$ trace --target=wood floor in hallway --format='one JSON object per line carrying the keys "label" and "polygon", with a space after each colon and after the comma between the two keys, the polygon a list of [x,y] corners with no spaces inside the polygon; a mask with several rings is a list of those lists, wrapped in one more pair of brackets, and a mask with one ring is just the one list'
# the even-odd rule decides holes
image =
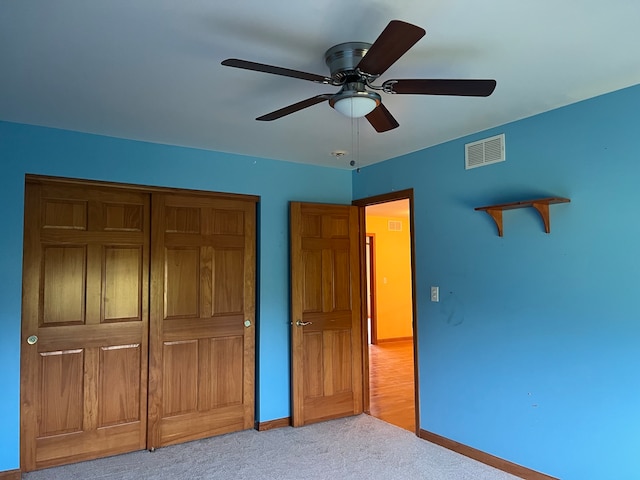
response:
{"label": "wood floor in hallway", "polygon": [[413,340],[403,340],[402,341],[386,342],[375,345],[369,345],[370,412],[372,416],[411,431],[416,432],[415,419],[414,371],[413,356]]}

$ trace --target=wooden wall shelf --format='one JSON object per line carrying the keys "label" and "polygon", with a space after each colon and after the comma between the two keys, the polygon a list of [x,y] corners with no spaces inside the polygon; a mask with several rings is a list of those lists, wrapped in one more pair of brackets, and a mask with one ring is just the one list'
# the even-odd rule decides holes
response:
{"label": "wooden wall shelf", "polygon": [[532,207],[538,211],[543,220],[546,234],[550,232],[549,205],[553,204],[570,202],[570,199],[561,197],[548,197],[539,199],[492,205],[474,208],[479,211],[486,211],[492,217],[496,224],[498,229],[498,235],[503,237],[503,225],[502,214],[503,210],[507,210],[514,209]]}

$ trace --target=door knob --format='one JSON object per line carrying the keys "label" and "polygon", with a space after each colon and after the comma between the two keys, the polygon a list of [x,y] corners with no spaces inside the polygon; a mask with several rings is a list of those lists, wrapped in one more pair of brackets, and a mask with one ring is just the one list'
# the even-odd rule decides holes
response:
{"label": "door knob", "polygon": [[28,337],[27,340],[26,340],[29,345],[33,345],[38,342],[38,338],[36,335],[32,335]]}
{"label": "door knob", "polygon": [[251,321],[248,319],[244,321],[244,326],[247,327],[247,328],[251,326]]}
{"label": "door knob", "polygon": [[300,320],[297,320],[296,323],[297,326],[300,327],[310,325],[314,322],[304,322]]}

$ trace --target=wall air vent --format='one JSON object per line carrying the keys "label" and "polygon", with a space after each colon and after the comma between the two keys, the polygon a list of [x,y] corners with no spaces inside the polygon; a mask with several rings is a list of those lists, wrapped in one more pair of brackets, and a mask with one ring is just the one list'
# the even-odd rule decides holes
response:
{"label": "wall air vent", "polygon": [[505,161],[505,138],[504,133],[496,136],[475,142],[469,143],[465,145],[465,169],[469,169]]}
{"label": "wall air vent", "polygon": [[395,231],[399,232],[402,231],[402,221],[396,220],[389,220],[388,223],[388,230],[391,231]]}

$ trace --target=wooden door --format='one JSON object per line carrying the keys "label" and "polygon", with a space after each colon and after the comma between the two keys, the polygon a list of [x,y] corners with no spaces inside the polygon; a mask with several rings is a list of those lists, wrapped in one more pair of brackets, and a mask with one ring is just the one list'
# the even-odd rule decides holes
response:
{"label": "wooden door", "polygon": [[358,207],[300,203],[293,202],[290,207],[291,238],[292,356],[292,422],[295,426],[362,413],[363,405],[362,351]]}
{"label": "wooden door", "polygon": [[148,194],[28,179],[26,183],[23,280],[23,305],[21,359],[21,468],[26,471],[145,448],[146,439],[149,242],[149,198]]}
{"label": "wooden door", "polygon": [[153,214],[151,334],[149,382],[149,424],[148,447],[153,448],[254,427],[255,352],[255,202],[251,200],[220,198],[195,194],[154,194],[152,200]]}

